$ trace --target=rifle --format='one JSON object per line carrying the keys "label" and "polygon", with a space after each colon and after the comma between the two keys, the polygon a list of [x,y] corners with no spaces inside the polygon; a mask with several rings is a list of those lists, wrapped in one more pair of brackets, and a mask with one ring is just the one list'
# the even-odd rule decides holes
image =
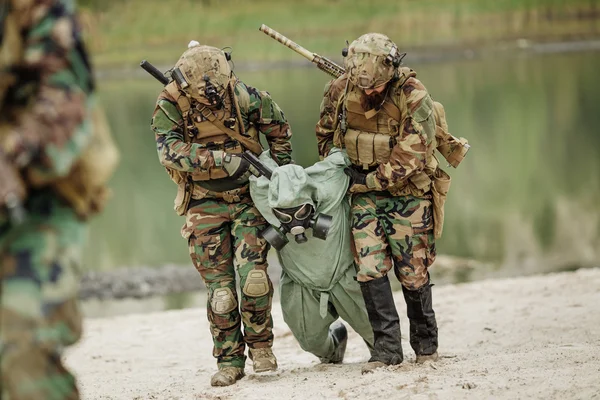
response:
{"label": "rifle", "polygon": [[147,72],[157,80],[164,86],[168,85],[172,80],[176,81],[183,90],[190,85],[186,80],[179,68],[176,67],[171,69],[164,73],[163,73],[156,67],[146,60],[142,60],[139,66]]}
{"label": "rifle", "polygon": [[264,176],[270,180],[272,176],[272,170],[266,166],[260,161],[257,156],[248,150],[247,150],[240,156],[249,162],[250,166],[248,170],[255,176],[258,177]]}
{"label": "rifle", "polygon": [[23,200],[25,196],[25,188],[19,175],[15,168],[11,166],[2,153],[0,153],[0,212],[5,209],[8,213],[9,219],[14,225],[18,225],[25,220],[26,213],[23,204]]}
{"label": "rifle", "polygon": [[[345,73],[345,69],[332,61],[315,53],[313,53],[299,45],[283,35],[263,24],[262,24],[259,30],[316,64],[318,68],[336,78]],[[438,142],[437,148],[450,165],[456,168],[465,156],[470,146],[465,138],[456,138],[447,132],[447,126],[440,126],[441,121],[436,112],[436,124],[442,129],[436,129],[436,138]],[[445,125],[445,115],[443,118]]]}
{"label": "rifle", "polygon": [[345,72],[344,68],[332,61],[315,53],[313,53],[306,49],[274,30],[263,24],[262,24],[259,30],[306,58],[313,63],[320,69],[335,78],[339,77]]}

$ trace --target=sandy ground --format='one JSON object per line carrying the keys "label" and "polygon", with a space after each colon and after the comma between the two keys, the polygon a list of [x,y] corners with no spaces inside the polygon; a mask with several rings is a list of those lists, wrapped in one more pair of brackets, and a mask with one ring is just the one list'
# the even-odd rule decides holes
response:
{"label": "sandy ground", "polygon": [[[434,287],[434,306],[438,316],[441,360],[434,364],[416,365],[407,339],[408,321],[404,316],[402,322],[405,362],[400,366],[381,369],[373,374],[361,375],[360,368],[369,356],[366,347],[355,333],[351,332],[344,365],[321,365],[315,357],[301,350],[282,319],[279,304],[274,304],[275,330],[275,352],[281,365],[277,373],[253,374],[250,360],[246,368],[247,376],[236,385],[224,388],[212,388],[208,382],[216,367],[204,309],[194,309],[86,320],[85,335],[81,342],[67,353],[67,363],[77,374],[84,399],[356,399],[600,399],[600,269],[587,269],[574,272],[522,278],[481,281],[473,283]],[[400,314],[405,315],[405,304],[400,292],[395,295]]]}

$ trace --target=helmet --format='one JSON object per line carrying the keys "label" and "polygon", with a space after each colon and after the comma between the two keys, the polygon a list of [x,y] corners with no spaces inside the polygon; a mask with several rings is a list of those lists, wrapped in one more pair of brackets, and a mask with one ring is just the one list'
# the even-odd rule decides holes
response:
{"label": "helmet", "polygon": [[232,72],[225,52],[217,48],[211,46],[195,44],[197,43],[190,43],[190,47],[185,51],[175,65],[175,69],[179,69],[183,75],[188,85],[187,87],[181,87],[193,98],[203,103],[211,104],[207,97],[210,95],[210,86],[214,87],[216,94],[222,98],[228,83],[231,78]]}
{"label": "helmet", "polygon": [[393,41],[385,35],[377,33],[368,33],[361,36],[350,44],[347,50],[347,56],[344,61],[345,69],[348,73],[348,77],[352,83],[362,89],[371,89],[382,85],[388,82],[394,77],[397,68],[400,64],[402,56],[399,55],[397,47]]}

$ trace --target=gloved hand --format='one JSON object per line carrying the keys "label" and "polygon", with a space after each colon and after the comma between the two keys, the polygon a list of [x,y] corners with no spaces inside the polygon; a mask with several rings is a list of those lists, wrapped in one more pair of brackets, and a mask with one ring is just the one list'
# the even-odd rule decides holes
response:
{"label": "gloved hand", "polygon": [[352,168],[346,167],[343,172],[350,177],[349,189],[347,190],[351,193],[363,193],[369,191],[369,189],[366,184],[366,180],[367,174],[359,172]]}
{"label": "gloved hand", "polygon": [[235,154],[226,153],[223,157],[223,161],[222,166],[224,170],[228,173],[229,177],[236,180],[247,180],[250,174],[249,167],[250,169],[250,163],[244,158],[239,155]]}
{"label": "gloved hand", "polygon": [[350,186],[357,184],[362,185],[366,185],[366,174],[364,173],[359,172],[352,168],[348,167],[347,167],[345,168],[344,169],[344,173],[350,177]]}

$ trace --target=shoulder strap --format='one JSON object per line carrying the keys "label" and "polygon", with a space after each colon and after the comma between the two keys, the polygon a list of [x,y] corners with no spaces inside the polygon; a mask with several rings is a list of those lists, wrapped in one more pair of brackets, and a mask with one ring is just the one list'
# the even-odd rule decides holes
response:
{"label": "shoulder strap", "polygon": [[222,124],[220,120],[218,120],[214,113],[206,106],[204,106],[198,110],[203,117],[214,125],[233,139],[234,139],[241,143],[245,147],[257,155],[258,155],[263,151],[262,147],[259,142],[254,141],[249,138],[243,136],[237,132],[229,128]]}

